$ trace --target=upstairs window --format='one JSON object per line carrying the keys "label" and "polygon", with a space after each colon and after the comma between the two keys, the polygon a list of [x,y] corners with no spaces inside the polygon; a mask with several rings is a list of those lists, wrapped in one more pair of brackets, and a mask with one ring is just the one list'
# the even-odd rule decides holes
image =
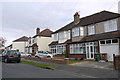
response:
{"label": "upstairs window", "polygon": [[105,32],[108,32],[117,30],[117,24],[116,19],[114,19],[112,20],[106,21],[104,22],[104,26]]}
{"label": "upstairs window", "polygon": [[80,36],[84,36],[84,28],[82,27],[80,27]]}
{"label": "upstairs window", "polygon": [[90,25],[89,27],[88,25],[88,35],[91,35],[95,34],[95,26],[94,25]]}
{"label": "upstairs window", "polygon": [[72,31],[72,37],[80,36],[79,35],[79,28],[73,28]]}
{"label": "upstairs window", "polygon": [[56,34],[52,34],[52,37],[53,41],[57,41],[58,39],[58,33],[54,33]]}
{"label": "upstairs window", "polygon": [[64,38],[64,32],[60,32],[59,35],[59,40],[65,39]]}

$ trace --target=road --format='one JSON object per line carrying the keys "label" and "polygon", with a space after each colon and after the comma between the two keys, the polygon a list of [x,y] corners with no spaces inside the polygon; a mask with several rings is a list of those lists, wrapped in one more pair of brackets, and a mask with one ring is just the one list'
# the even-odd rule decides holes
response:
{"label": "road", "polygon": [[2,72],[2,77],[5,78],[82,78],[82,76],[74,74],[68,73],[70,72],[66,72],[51,70],[45,69],[37,67],[32,65],[20,63],[3,63],[2,65],[3,69],[2,67],[3,71]]}

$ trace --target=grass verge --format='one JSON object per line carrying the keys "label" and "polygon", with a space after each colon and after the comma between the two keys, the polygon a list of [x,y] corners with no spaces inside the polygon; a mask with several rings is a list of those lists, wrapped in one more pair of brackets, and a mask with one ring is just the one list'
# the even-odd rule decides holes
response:
{"label": "grass verge", "polygon": [[45,64],[36,63],[36,62],[25,61],[21,61],[21,63],[24,63],[33,65],[43,68],[47,68],[49,69],[52,68],[50,69],[57,68],[57,66]]}
{"label": "grass verge", "polygon": [[78,63],[82,61],[74,60],[69,60],[70,65],[71,64],[74,63]]}

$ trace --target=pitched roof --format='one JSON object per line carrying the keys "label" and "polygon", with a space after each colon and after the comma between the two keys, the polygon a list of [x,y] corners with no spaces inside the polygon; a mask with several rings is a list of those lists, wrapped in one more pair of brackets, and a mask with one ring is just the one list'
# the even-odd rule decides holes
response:
{"label": "pitched roof", "polygon": [[69,30],[74,27],[83,26],[85,26],[96,23],[108,20],[120,17],[120,14],[107,11],[102,11],[97,13],[81,18],[80,17],[80,21],[76,26],[74,23],[74,21],[73,21],[65,26],[61,28],[54,32],[52,33],[57,33],[57,32]]}
{"label": "pitched roof", "polygon": [[112,32],[104,33],[92,35],[91,36],[87,36],[83,37],[80,41],[74,42],[71,43],[85,42],[94,41],[107,39],[116,38],[120,38],[120,31],[114,31]]}
{"label": "pitched roof", "polygon": [[70,30],[74,25],[74,22],[72,22],[63,27],[52,33],[52,34],[62,31]]}
{"label": "pitched roof", "polygon": [[17,39],[12,42],[15,42],[24,41],[28,41],[29,38],[25,36],[22,37]]}
{"label": "pitched roof", "polygon": [[88,16],[81,18],[79,23],[77,23],[79,24],[75,26],[85,26],[96,23],[108,20],[120,17],[120,14],[107,11],[102,11],[97,13],[96,13],[89,16]]}
{"label": "pitched roof", "polygon": [[51,35],[52,31],[50,29],[46,29],[42,31],[41,32],[34,36],[33,37],[39,36],[50,37],[51,37]]}
{"label": "pitched roof", "polygon": [[70,39],[68,40],[67,40],[63,43],[58,43],[58,41],[54,41],[49,44],[49,46],[53,45],[57,45],[64,44],[71,43],[71,39]]}

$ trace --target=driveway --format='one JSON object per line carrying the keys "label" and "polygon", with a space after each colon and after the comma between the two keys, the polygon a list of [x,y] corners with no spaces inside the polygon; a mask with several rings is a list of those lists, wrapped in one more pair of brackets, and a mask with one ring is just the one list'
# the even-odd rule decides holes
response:
{"label": "driveway", "polygon": [[89,61],[81,61],[83,62],[72,64],[69,65],[74,66],[85,67],[92,68],[105,69],[114,70],[114,67],[112,62],[103,62]]}

